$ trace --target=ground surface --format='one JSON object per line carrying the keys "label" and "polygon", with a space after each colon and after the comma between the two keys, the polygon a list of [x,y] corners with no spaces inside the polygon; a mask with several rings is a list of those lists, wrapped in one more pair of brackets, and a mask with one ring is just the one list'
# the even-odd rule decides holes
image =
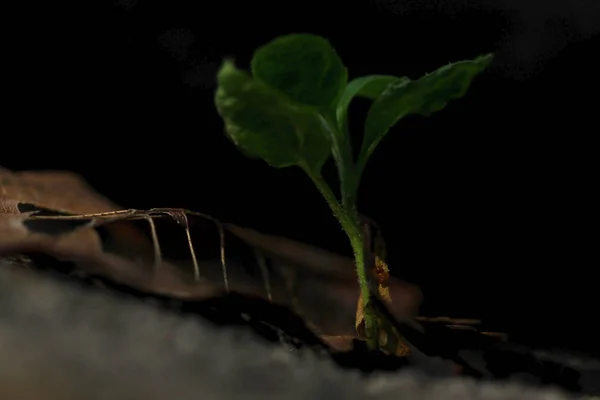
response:
{"label": "ground surface", "polygon": [[0,270],[0,308],[3,322],[0,331],[0,397],[28,399],[114,399],[125,398],[162,399],[172,398],[251,399],[255,398],[316,399],[451,399],[548,399],[559,400],[576,397],[551,388],[541,389],[530,388],[514,383],[495,384],[455,378],[433,379],[410,371],[374,374],[369,378],[360,379],[358,372],[340,369],[329,360],[309,352],[296,354],[270,344],[248,330],[214,326],[198,318],[179,316],[133,298],[112,295],[96,290],[77,287],[33,273],[2,266]]}

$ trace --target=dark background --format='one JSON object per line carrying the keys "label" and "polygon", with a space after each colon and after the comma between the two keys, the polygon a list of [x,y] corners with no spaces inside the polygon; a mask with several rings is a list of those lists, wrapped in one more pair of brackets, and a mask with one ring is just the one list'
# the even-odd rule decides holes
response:
{"label": "dark background", "polygon": [[[533,343],[586,348],[600,332],[596,317],[598,284],[597,221],[596,212],[597,158],[598,55],[600,48],[600,4],[597,0],[543,1],[501,0],[447,1],[385,0],[274,2],[208,2],[184,0],[121,0],[93,10],[91,6],[39,5],[12,16],[15,23],[5,46],[5,122],[0,150],[0,164],[11,169],[69,169],[83,174],[97,189],[127,208],[183,207],[205,212],[218,218],[349,254],[347,241],[321,197],[298,168],[274,170],[263,162],[245,159],[222,134],[222,125],[213,105],[214,77],[223,56],[234,56],[239,65],[247,65],[254,48],[283,33],[312,32],[329,38],[354,77],[369,74],[391,74],[416,78],[447,63],[493,52],[497,55],[489,70],[477,78],[466,97],[430,118],[408,117],[392,130],[371,159],[361,187],[360,210],[380,223],[388,242],[390,267],[397,276],[420,284],[425,294],[424,314],[483,318],[493,326]],[[358,136],[367,103],[355,103],[351,128]],[[330,165],[326,176],[335,177]]]}

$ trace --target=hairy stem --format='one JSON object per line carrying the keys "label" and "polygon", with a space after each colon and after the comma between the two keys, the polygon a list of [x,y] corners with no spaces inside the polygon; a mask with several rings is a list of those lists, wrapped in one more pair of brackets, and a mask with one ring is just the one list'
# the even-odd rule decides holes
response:
{"label": "hairy stem", "polygon": [[365,328],[367,344],[370,349],[374,350],[378,348],[378,339],[377,335],[369,335],[370,332],[374,332],[377,325],[377,319],[370,305],[370,296],[369,283],[367,273],[365,266],[365,256],[363,240],[361,230],[358,219],[355,215],[355,207],[343,207],[338,200],[327,183],[320,174],[316,174],[305,168],[305,170],[327,202],[336,217],[349,238],[354,254],[356,268],[363,304]]}

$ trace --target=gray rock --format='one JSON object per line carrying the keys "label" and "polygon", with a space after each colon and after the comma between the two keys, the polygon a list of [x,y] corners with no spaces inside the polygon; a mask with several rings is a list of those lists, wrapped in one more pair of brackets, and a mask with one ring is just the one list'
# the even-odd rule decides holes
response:
{"label": "gray rock", "polygon": [[114,296],[101,291],[87,290],[3,265],[0,270],[0,398],[4,399],[85,400],[106,399],[209,399],[213,400],[246,399],[383,399],[456,400],[481,399],[563,400],[570,397],[556,389],[538,389],[517,384],[495,384],[455,378],[437,379],[409,371],[377,374],[366,379],[355,372],[341,369],[329,360],[307,352],[296,354],[268,344],[251,332],[241,329],[216,327],[208,322],[172,314],[136,299]]}

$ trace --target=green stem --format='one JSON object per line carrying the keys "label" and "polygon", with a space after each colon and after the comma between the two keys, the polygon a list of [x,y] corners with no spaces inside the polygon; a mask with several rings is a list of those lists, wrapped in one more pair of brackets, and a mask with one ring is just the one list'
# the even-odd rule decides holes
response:
{"label": "green stem", "polygon": [[329,205],[334,215],[338,220],[349,238],[354,254],[358,279],[363,303],[365,330],[368,347],[373,350],[377,349],[378,345],[378,336],[369,334],[376,330],[377,322],[376,316],[372,311],[370,305],[370,294],[368,277],[365,267],[365,257],[362,231],[353,207],[349,208],[343,207],[338,200],[327,183],[320,174],[313,173],[307,168],[303,168],[309,176]]}
{"label": "green stem", "polygon": [[324,125],[328,131],[331,139],[332,153],[334,159],[338,170],[338,174],[341,188],[341,205],[352,213],[355,213],[355,190],[353,189],[355,186],[353,169],[352,148],[349,139],[348,133],[338,128],[336,121],[335,115],[333,116],[324,116]]}

